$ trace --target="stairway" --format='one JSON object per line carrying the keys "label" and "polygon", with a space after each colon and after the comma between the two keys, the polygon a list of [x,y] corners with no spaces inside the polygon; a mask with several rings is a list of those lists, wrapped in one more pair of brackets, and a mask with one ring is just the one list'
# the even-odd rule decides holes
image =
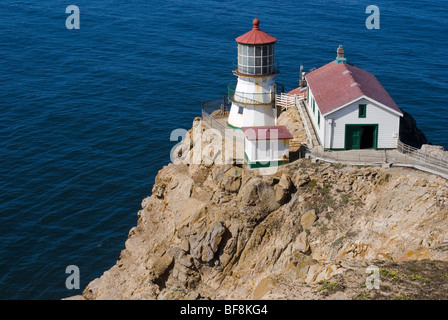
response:
{"label": "stairway", "polygon": [[[297,107],[301,116],[310,144],[309,148],[310,147],[316,147],[320,145],[315,132],[310,118],[306,109],[305,103],[303,98],[305,94],[297,95],[293,95],[281,93],[282,94],[276,95],[276,106],[282,109],[287,109],[291,107]],[[300,146],[300,142],[290,141],[290,149],[295,144]]]}
{"label": "stairway", "polygon": [[299,113],[301,114],[304,125],[311,143],[310,147],[316,147],[320,145],[320,144],[317,138],[315,131],[308,113],[306,109],[305,103],[304,100],[299,100],[299,104],[298,102],[297,107],[299,109]]}

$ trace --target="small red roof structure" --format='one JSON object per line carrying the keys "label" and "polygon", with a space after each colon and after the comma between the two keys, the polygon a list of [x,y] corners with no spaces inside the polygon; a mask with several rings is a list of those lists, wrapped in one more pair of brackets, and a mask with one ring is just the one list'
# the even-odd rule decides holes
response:
{"label": "small red roof structure", "polygon": [[243,127],[241,128],[245,136],[249,140],[270,140],[293,139],[293,137],[285,126],[253,126],[251,127]]}
{"label": "small red roof structure", "polygon": [[374,100],[386,106],[402,115],[402,112],[395,102],[373,74],[349,63],[337,63],[337,61],[333,61],[311,72],[305,76],[308,84],[313,94],[320,111],[324,115],[360,97],[365,96]]}
{"label": "small red roof structure", "polygon": [[260,22],[256,17],[253,21],[253,29],[250,31],[236,38],[236,42],[243,44],[256,45],[268,44],[276,42],[277,40],[276,38],[264,32],[259,29],[259,24]]}
{"label": "small red roof structure", "polygon": [[300,98],[306,98],[307,94],[307,92],[306,87],[298,87],[292,90],[287,93],[289,95],[296,95]]}

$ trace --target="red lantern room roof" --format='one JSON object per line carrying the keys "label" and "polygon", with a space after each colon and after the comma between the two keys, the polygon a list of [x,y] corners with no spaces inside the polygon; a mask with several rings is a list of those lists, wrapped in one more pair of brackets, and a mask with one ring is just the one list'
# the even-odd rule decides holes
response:
{"label": "red lantern room roof", "polygon": [[237,38],[236,37],[236,42],[243,44],[258,45],[273,43],[277,41],[278,40],[274,37],[260,30],[259,27],[260,22],[256,17],[253,21],[253,28],[252,30]]}

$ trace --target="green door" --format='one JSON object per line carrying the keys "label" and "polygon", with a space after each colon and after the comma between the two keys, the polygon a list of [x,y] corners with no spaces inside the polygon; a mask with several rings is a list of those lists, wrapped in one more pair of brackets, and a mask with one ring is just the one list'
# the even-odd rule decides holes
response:
{"label": "green door", "polygon": [[374,124],[356,125],[347,124],[345,128],[345,150],[356,149],[368,149],[370,148],[377,149],[378,135],[378,124]]}
{"label": "green door", "polygon": [[360,149],[361,141],[361,126],[347,125],[346,128],[345,147],[347,150],[354,149]]}

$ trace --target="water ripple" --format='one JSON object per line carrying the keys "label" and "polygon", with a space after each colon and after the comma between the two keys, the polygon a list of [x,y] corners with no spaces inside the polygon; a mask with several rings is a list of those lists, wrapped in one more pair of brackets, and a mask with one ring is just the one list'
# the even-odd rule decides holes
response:
{"label": "water ripple", "polygon": [[283,1],[275,4],[267,1],[142,1],[77,1],[81,14],[81,30],[65,29],[65,5],[53,0],[36,1],[10,1],[0,3],[0,105],[0,151],[2,155],[0,201],[0,255],[0,299],[56,299],[81,293],[65,289],[65,268],[72,263],[80,267],[82,288],[114,264],[124,246],[128,230],[135,225],[141,200],[150,193],[156,172],[169,161],[169,151],[175,143],[169,141],[170,131],[176,128],[190,128],[193,117],[200,114],[200,100],[225,95],[227,84],[235,80],[231,70],[236,57],[236,37],[250,29],[253,17],[257,14],[261,21],[261,28],[277,37],[276,57],[282,68],[277,80],[292,90],[297,84],[300,63],[307,69],[320,66],[335,58],[336,47],[343,43],[349,61],[375,73],[400,106],[412,113],[433,143],[448,146],[448,114],[446,110],[447,67],[446,60],[447,44],[439,38],[447,32],[445,3],[441,1],[427,1],[415,3],[377,0],[382,15],[381,30],[370,31],[365,28],[365,6],[356,1]]}

